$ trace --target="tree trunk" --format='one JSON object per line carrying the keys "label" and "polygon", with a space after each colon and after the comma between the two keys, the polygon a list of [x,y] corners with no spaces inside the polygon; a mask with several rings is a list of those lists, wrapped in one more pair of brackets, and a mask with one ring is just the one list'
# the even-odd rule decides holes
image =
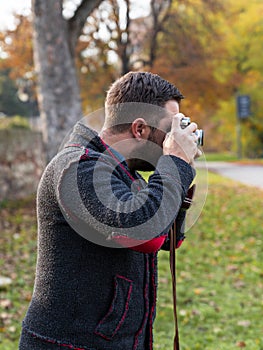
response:
{"label": "tree trunk", "polygon": [[85,19],[101,1],[95,0],[82,0],[73,17],[68,21],[64,19],[62,14],[63,6],[62,7],[63,0],[55,0],[51,1],[43,0],[32,0],[33,23],[34,29],[34,60],[39,84],[38,97],[41,117],[43,124],[43,134],[46,145],[47,155],[49,161],[58,150],[59,146],[72,127],[78,120],[82,118],[82,109],[78,82],[74,59],[74,47],[85,23]]}
{"label": "tree trunk", "polygon": [[41,115],[43,126],[43,134],[46,145],[48,159],[51,159],[53,155],[57,152],[59,146],[65,136],[71,128],[82,115],[79,89],[76,74],[74,61],[69,48],[68,32],[67,23],[62,16],[62,0],[49,1],[43,0],[32,0],[32,6],[34,17],[34,60],[39,82],[39,90],[38,92]]}

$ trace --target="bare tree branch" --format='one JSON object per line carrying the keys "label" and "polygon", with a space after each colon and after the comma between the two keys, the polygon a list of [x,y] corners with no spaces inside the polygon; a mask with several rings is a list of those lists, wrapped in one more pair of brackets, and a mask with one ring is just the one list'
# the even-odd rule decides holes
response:
{"label": "bare tree branch", "polygon": [[103,0],[82,0],[82,1],[76,10],[73,16],[73,17],[68,20],[68,29],[70,33],[69,38],[69,42],[70,50],[73,57],[74,55],[75,48],[79,37],[81,34],[86,21],[88,16],[92,13],[94,9],[98,7]]}
{"label": "bare tree branch", "polygon": [[149,54],[149,62],[150,68],[152,68],[157,54],[157,45],[158,47],[157,38],[159,33],[162,32],[164,23],[166,22],[170,14],[170,7],[171,9],[172,0],[164,1],[166,2],[160,1],[151,0],[150,6],[151,8],[151,14],[153,21],[153,25]]}

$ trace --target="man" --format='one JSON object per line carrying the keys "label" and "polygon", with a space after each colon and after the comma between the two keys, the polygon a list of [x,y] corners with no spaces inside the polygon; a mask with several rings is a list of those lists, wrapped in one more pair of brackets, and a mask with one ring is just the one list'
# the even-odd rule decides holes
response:
{"label": "man", "polygon": [[[179,111],[179,104],[183,97],[177,88],[157,75],[139,72],[130,72],[115,82],[107,93],[105,123],[99,135],[81,122],[76,125],[69,141],[61,152],[48,165],[42,177],[38,191],[38,219],[39,235],[38,258],[35,285],[31,303],[23,323],[23,329],[20,341],[20,350],[70,349],[103,350],[149,350],[153,348],[153,337],[152,332],[156,306],[157,270],[157,253],[169,239],[168,232],[174,221],[178,223],[177,245],[183,238],[181,224],[185,214],[180,208],[194,177],[194,171],[191,165],[198,154],[196,130],[197,126],[194,122],[184,129],[180,128],[180,121],[183,116]],[[147,184],[136,171],[154,169]]]}

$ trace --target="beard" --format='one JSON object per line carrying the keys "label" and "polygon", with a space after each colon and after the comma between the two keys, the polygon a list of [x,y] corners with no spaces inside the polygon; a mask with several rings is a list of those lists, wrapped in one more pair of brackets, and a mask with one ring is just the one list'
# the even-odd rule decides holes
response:
{"label": "beard", "polygon": [[138,158],[133,158],[128,160],[128,165],[131,170],[138,171],[153,171],[155,170],[155,166],[149,162],[146,161]]}
{"label": "beard", "polygon": [[162,145],[165,135],[160,138],[160,134],[158,137],[157,132],[159,130],[152,129],[146,142],[143,146],[133,152],[130,156],[128,163],[130,169],[140,171],[154,171],[159,159],[163,153]]}

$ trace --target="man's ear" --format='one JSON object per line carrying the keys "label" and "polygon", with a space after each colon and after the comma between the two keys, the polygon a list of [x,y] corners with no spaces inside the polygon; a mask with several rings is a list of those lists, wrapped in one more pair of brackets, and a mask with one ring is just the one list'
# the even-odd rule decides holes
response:
{"label": "man's ear", "polygon": [[134,137],[135,138],[139,141],[142,139],[147,139],[149,131],[148,130],[146,121],[142,118],[138,118],[134,120],[131,125],[131,131]]}

